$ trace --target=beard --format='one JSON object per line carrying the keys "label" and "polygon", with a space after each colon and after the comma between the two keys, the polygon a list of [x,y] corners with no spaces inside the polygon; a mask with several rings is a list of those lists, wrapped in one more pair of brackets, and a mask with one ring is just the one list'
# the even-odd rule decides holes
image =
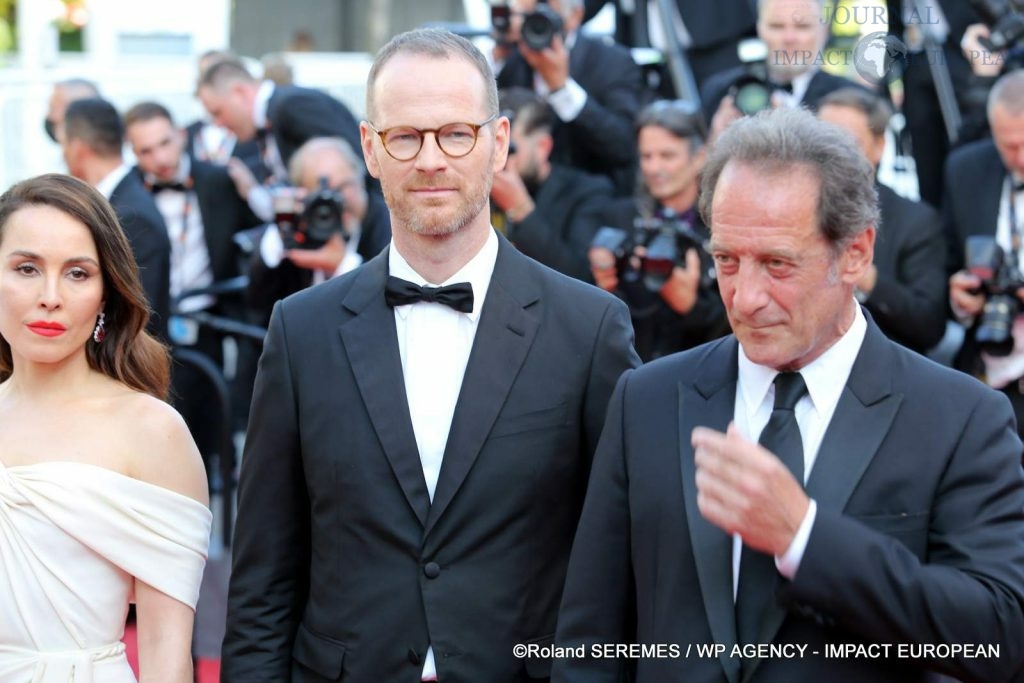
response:
{"label": "beard", "polygon": [[468,188],[470,193],[458,204],[442,211],[439,207],[416,207],[409,200],[403,187],[397,192],[386,183],[382,182],[383,195],[392,215],[393,228],[398,228],[414,234],[424,236],[441,237],[457,233],[467,226],[489,206],[489,194],[493,179],[493,169],[488,165],[482,183],[475,183]]}

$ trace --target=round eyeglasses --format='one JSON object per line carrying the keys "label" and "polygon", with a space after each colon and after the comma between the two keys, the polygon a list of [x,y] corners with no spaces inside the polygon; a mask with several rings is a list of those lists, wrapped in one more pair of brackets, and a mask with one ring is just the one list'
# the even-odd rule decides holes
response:
{"label": "round eyeglasses", "polygon": [[394,159],[400,161],[410,161],[418,155],[422,147],[426,134],[432,133],[438,146],[445,155],[452,158],[459,158],[468,155],[475,147],[480,129],[495,120],[499,115],[495,114],[479,124],[461,123],[450,123],[435,129],[420,129],[409,126],[400,126],[378,131],[372,123],[367,121],[367,125],[379,136],[386,152]]}

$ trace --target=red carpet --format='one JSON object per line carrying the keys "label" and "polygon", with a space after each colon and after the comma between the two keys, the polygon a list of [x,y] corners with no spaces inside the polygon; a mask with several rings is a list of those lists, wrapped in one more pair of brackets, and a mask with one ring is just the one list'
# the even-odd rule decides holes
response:
{"label": "red carpet", "polygon": [[[196,683],[218,683],[220,676],[220,660],[201,658],[196,661],[195,668]],[[132,669],[138,678],[138,670],[137,634],[135,623],[126,625],[123,641],[126,647],[126,654]]]}

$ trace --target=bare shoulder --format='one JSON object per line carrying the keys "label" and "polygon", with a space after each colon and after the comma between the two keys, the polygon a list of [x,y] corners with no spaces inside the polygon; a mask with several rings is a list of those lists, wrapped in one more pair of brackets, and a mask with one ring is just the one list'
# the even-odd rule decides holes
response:
{"label": "bare shoulder", "polygon": [[206,474],[199,452],[183,419],[175,409],[165,402],[146,394],[132,391],[117,398],[123,409],[118,413],[131,418],[124,432],[126,439],[124,445],[130,456],[131,476],[146,482],[172,490],[207,504],[209,496]]}

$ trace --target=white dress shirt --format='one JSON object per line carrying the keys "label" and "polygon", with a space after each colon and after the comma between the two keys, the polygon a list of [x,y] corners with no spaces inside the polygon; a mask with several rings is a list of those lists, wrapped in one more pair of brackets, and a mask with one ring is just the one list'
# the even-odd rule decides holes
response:
{"label": "white dress shirt", "polygon": [[[823,438],[832,418],[861,346],[867,329],[866,321],[859,305],[851,299],[856,308],[855,317],[850,327],[839,340],[814,361],[800,370],[808,391],[798,402],[795,408],[795,415],[800,430],[804,453],[804,485],[808,479],[815,463]],[[740,345],[738,356],[738,380],[734,412],[734,421],[742,436],[755,442],[769,421],[774,405],[774,379],[778,372],[774,369],[758,365],[749,360]],[[794,578],[805,549],[816,513],[816,504],[813,499],[792,543],[783,556],[776,558],[776,565],[782,575],[790,579]],[[737,591],[742,541],[739,535],[735,535],[732,554],[734,599]]]}
{"label": "white dress shirt", "polygon": [[95,185],[95,189],[103,195],[106,199],[110,200],[112,193],[124,178],[133,168],[126,163],[122,163],[121,165],[112,171]]}
{"label": "white dress shirt", "polygon": [[[429,496],[433,500],[453,416],[498,252],[498,239],[493,229],[480,251],[461,269],[443,283],[429,283],[409,265],[392,242],[389,252],[389,275],[423,286],[444,286],[468,281],[472,286],[474,299],[472,313],[462,313],[440,303],[422,302],[394,307],[397,336],[410,415]],[[428,649],[422,674],[423,680],[436,678],[436,666],[431,645]]]}
{"label": "white dress shirt", "polygon": [[[172,298],[184,291],[208,287],[214,280],[207,243],[205,239],[204,226],[195,191],[186,192],[167,189],[153,195],[156,205],[165,222],[171,247],[169,292]],[[185,313],[208,309],[214,302],[214,296],[205,295],[188,298],[180,303],[179,309]],[[183,155],[174,181],[184,182],[190,175],[190,162],[187,155]],[[153,183],[155,179],[147,176],[147,182]]]}

